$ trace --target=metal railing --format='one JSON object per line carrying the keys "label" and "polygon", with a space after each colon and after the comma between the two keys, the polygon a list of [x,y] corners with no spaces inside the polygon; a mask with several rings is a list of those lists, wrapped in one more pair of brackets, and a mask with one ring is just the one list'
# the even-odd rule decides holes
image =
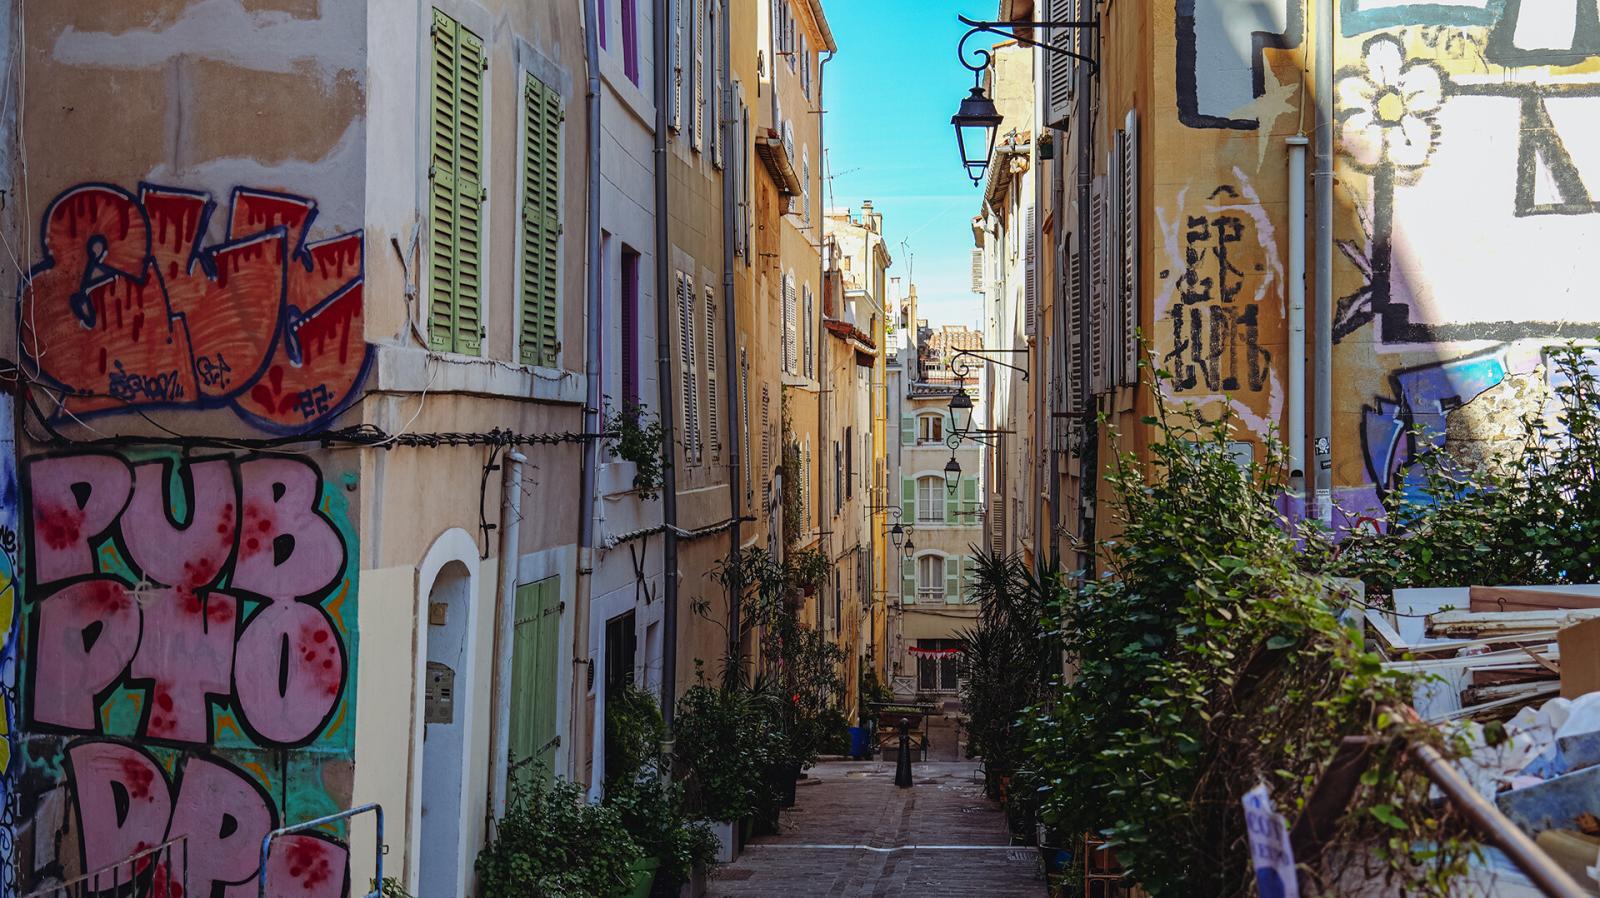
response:
{"label": "metal railing", "polygon": [[[82,898],[106,896],[110,898],[144,896],[152,898],[178,898],[189,894],[187,874],[188,862],[187,835],[182,835],[135,853],[124,859],[73,879],[28,893],[22,898]],[[148,878],[148,887],[142,887],[140,881]],[[121,874],[127,868],[126,878]]]}
{"label": "metal railing", "polygon": [[382,891],[383,875],[384,833],[383,810],[379,804],[369,803],[334,814],[277,829],[266,835],[262,840],[258,881],[258,898],[266,898],[269,869],[268,863],[272,842],[280,836],[309,831],[325,825],[348,820],[361,814],[371,813],[375,816],[376,830],[374,848],[375,865],[372,891],[363,894],[363,898],[379,898]]}

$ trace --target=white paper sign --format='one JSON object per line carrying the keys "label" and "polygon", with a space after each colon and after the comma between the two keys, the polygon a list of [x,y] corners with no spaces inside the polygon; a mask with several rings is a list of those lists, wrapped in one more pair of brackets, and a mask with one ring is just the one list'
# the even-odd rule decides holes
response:
{"label": "white paper sign", "polygon": [[1282,817],[1276,813],[1265,783],[1246,793],[1243,803],[1252,857],[1260,898],[1299,898],[1298,882],[1288,830]]}

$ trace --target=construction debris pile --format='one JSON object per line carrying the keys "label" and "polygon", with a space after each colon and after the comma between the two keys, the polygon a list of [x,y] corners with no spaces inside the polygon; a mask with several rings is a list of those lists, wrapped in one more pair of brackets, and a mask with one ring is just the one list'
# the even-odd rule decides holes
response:
{"label": "construction debris pile", "polygon": [[[1458,765],[1471,784],[1590,893],[1600,895],[1600,586],[1561,586],[1522,588],[1476,587],[1396,590],[1393,612],[1369,608],[1364,615],[1374,644],[1392,668],[1423,674],[1412,706],[1422,718],[1463,739],[1469,750]],[[1492,894],[1512,894],[1498,885]]]}

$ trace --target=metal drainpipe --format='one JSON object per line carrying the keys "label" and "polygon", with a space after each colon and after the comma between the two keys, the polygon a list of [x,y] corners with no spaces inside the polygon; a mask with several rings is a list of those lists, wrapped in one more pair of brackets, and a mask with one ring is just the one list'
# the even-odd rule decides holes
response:
{"label": "metal drainpipe", "polygon": [[522,486],[522,468],[528,459],[514,447],[506,454],[503,469],[499,553],[499,598],[494,608],[493,663],[491,670],[491,723],[490,743],[493,753],[489,791],[489,816],[494,819],[505,808],[509,763],[509,728],[510,696],[506,688],[511,660],[504,638],[504,628],[508,618],[514,616],[518,575],[518,552],[520,533]]}
{"label": "metal drainpipe", "polygon": [[[602,283],[604,272],[601,243],[600,187],[602,172],[601,79],[596,4],[588,3],[584,5],[588,90],[587,94],[588,132],[588,177],[586,201],[586,403],[584,413],[585,432],[597,433],[604,429],[599,408],[602,398],[601,374],[604,368]],[[575,650],[570,700],[570,708],[582,708],[587,690],[587,668],[579,675],[578,658],[593,664],[588,655],[588,636],[593,586],[593,564],[594,524],[599,458],[598,440],[585,442],[580,479],[579,555],[573,617],[574,633],[583,650]],[[581,745],[576,727],[567,734],[572,745]],[[582,716],[575,713],[569,716],[574,723]]]}
{"label": "metal drainpipe", "polygon": [[[1064,395],[1066,334],[1065,318],[1066,312],[1065,291],[1056,286],[1052,306],[1052,346],[1061,348],[1050,352],[1052,389],[1050,393],[1048,430],[1050,450],[1049,501],[1053,520],[1049,522],[1049,561],[1054,564],[1060,560],[1059,528],[1057,524],[1063,517],[1060,501],[1061,492],[1060,457],[1062,449],[1055,437],[1056,416],[1063,411],[1059,400]],[[1055,213],[1055,233],[1056,247],[1052,267],[1054,284],[1065,284],[1062,262],[1066,258],[1067,234],[1064,212],[1065,192],[1066,148],[1064,144],[1052,167],[1052,208]]]}
{"label": "metal drainpipe", "polygon": [[[731,31],[730,4],[724,0],[720,20],[725,23],[722,33],[722,54],[725,76],[721,88],[723,95],[723,145],[725,149],[723,175],[724,351],[723,356],[725,393],[729,440],[729,486],[731,526],[730,533],[730,557],[736,557],[742,547],[742,509],[741,492],[743,459],[741,455],[742,439],[739,394],[738,366],[734,349],[738,344],[734,248],[743,235],[736,233],[738,196],[742,187],[730,174],[736,170],[743,177],[749,149],[743,145],[734,106],[731,71]],[[729,659],[736,664],[740,648],[740,596],[734,596],[729,606]],[[740,163],[735,167],[732,154],[736,145]]]}
{"label": "metal drainpipe", "polygon": [[1289,177],[1289,269],[1288,273],[1289,309],[1287,460],[1290,474],[1289,490],[1303,496],[1305,487],[1305,379],[1306,345],[1305,341],[1306,209],[1306,153],[1309,140],[1302,134],[1287,138]]}
{"label": "metal drainpipe", "polygon": [[668,199],[667,103],[659,101],[668,95],[667,64],[669,53],[667,0],[654,0],[654,85],[657,98],[654,135],[655,241],[656,306],[657,315],[658,415],[663,430],[662,455],[662,486],[664,578],[662,688],[662,715],[670,737],[675,703],[678,622],[677,489],[675,441],[677,437],[671,357],[672,299],[667,298],[670,277]]}
{"label": "metal drainpipe", "polygon": [[[1095,535],[1098,476],[1098,432],[1090,362],[1089,315],[1087,309],[1091,296],[1089,254],[1097,249],[1089,246],[1091,187],[1093,174],[1094,92],[1095,80],[1087,66],[1080,65],[1079,115],[1078,170],[1078,245],[1080,250],[1075,261],[1080,313],[1079,344],[1082,395],[1083,443],[1080,459],[1080,539],[1083,545],[1081,566],[1091,580],[1095,575]],[[1093,39],[1098,40],[1098,29]]]}
{"label": "metal drainpipe", "polygon": [[1332,424],[1333,204],[1333,88],[1335,27],[1332,0],[1320,0],[1316,3],[1315,142],[1314,202],[1315,206],[1315,339],[1314,400],[1315,501],[1318,515],[1324,526],[1332,526],[1332,461],[1331,440]]}
{"label": "metal drainpipe", "polygon": [[[829,429],[828,401],[831,394],[831,345],[827,341],[827,330],[818,319],[813,324],[813,340],[810,348],[815,357],[819,386],[818,395],[819,443],[817,450],[823,457],[823,467],[827,468]],[[819,58],[817,86],[817,127],[820,164],[816,173],[820,185],[821,177],[826,170],[825,118],[822,101],[825,66],[834,54],[831,50],[827,56]],[[823,524],[829,507],[828,484],[831,478],[823,477],[819,493],[823,498],[816,515],[818,531],[826,530],[823,547],[832,571],[837,559],[834,547],[834,527]],[[815,223],[819,254],[819,286],[825,292],[828,260],[822,226],[822,216],[819,211]],[[830,576],[818,604],[819,631],[823,629],[821,623],[826,616],[827,602],[839,591],[834,579]],[[841,290],[836,311],[842,315],[844,298]],[[819,205],[826,201],[820,186],[816,193]],[[819,302],[813,313],[821,315],[824,303]],[[820,352],[818,346],[828,346],[829,352]],[[814,477],[815,466],[805,473]],[[870,258],[866,263],[870,273]],[[825,294],[818,299],[826,300]],[[865,242],[870,247],[870,238]]]}

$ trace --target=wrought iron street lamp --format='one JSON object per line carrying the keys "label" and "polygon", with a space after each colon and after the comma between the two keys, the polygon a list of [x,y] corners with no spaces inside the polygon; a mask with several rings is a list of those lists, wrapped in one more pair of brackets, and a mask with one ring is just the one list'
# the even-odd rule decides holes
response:
{"label": "wrought iron street lamp", "polygon": [[947,490],[950,496],[954,497],[957,493],[962,472],[961,467],[953,452],[951,457],[944,468],[944,477]]}
{"label": "wrought iron street lamp", "polygon": [[868,506],[869,513],[883,511],[892,514],[894,518],[894,523],[889,531],[891,541],[897,551],[905,550],[907,558],[910,558],[909,530],[903,526],[901,519],[903,514],[901,506],[897,505]]}
{"label": "wrought iron street lamp", "polygon": [[890,529],[890,533],[891,541],[896,551],[902,550],[905,542],[905,531],[901,523],[897,521]]}
{"label": "wrought iron street lamp", "polygon": [[1004,120],[980,83],[974,86],[967,97],[963,99],[957,113],[950,120],[955,130],[962,161],[968,175],[976,185],[983,181],[991,158],[999,127]]}
{"label": "wrought iron street lamp", "polygon": [[1029,22],[977,21],[958,15],[959,21],[970,28],[958,45],[958,56],[962,65],[974,73],[974,86],[961,103],[957,113],[951,120],[956,132],[963,165],[975,185],[982,183],[991,159],[998,128],[1005,121],[983,87],[982,78],[992,59],[992,54],[988,49],[976,48],[969,53],[965,44],[973,35],[986,32],[1012,39],[1021,44],[1063,54],[1089,64],[1091,75],[1098,74],[1098,64],[1094,59],[1062,47],[1040,42],[1016,32],[1018,28],[1094,29],[1098,25],[1093,22]]}
{"label": "wrought iron street lamp", "polygon": [[959,437],[964,438],[969,434],[972,426],[974,406],[971,398],[962,385],[951,398],[948,407],[951,416],[953,432]]}

